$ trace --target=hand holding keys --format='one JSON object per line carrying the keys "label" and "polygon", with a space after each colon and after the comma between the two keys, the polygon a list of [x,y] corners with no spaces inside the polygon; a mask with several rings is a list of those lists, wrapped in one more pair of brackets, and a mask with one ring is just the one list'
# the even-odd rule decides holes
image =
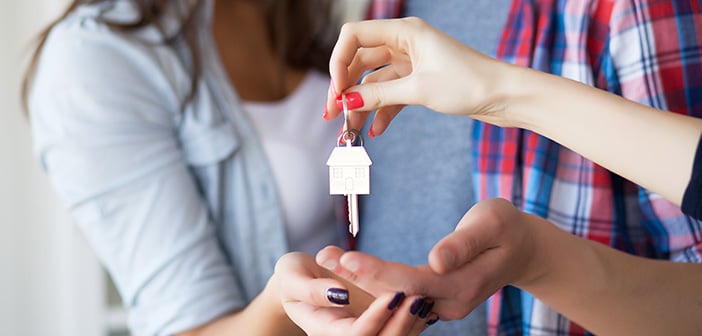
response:
{"label": "hand holding keys", "polygon": [[[337,142],[338,146],[333,150],[327,162],[329,167],[330,189],[330,194],[335,195],[347,195],[349,218],[349,230],[355,238],[359,230],[358,207],[358,202],[357,195],[362,194],[369,194],[370,190],[369,167],[372,163],[363,145],[363,140],[359,131],[348,127],[349,113],[347,106],[345,94],[342,94],[343,109],[345,121],[344,124],[344,130],[340,138]],[[358,142],[360,145],[353,145]],[[344,146],[341,146],[343,141]]]}

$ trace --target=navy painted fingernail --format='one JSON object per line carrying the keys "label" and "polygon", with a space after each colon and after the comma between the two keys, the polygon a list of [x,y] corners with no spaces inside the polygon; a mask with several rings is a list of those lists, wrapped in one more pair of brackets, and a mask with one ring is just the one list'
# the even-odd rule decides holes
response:
{"label": "navy painted fingernail", "polygon": [[332,303],[338,304],[341,305],[348,305],[349,303],[349,294],[347,290],[339,288],[329,288],[326,293],[328,301]]}
{"label": "navy painted fingernail", "polygon": [[387,307],[388,310],[394,310],[397,306],[401,304],[405,297],[405,294],[402,292],[397,292]]}
{"label": "navy painted fingernail", "polygon": [[437,316],[433,318],[428,320],[425,324],[428,326],[430,326],[434,324],[439,321],[439,317]]}
{"label": "navy painted fingernail", "polygon": [[422,310],[418,313],[418,316],[423,319],[427,317],[433,308],[434,304],[434,302],[427,302],[424,306]]}
{"label": "navy painted fingernail", "polygon": [[410,308],[410,314],[413,315],[417,315],[423,308],[426,303],[424,299],[420,297],[415,299]]}

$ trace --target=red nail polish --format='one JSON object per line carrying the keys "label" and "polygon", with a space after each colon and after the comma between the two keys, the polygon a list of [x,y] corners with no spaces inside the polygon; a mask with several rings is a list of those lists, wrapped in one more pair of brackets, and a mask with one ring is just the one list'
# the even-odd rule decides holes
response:
{"label": "red nail polish", "polygon": [[364,106],[364,102],[359,92],[352,92],[346,94],[347,105],[350,110],[351,108],[351,110],[360,108]]}
{"label": "red nail polish", "polygon": [[369,131],[369,138],[371,138],[371,139],[375,137],[374,128],[373,130],[373,125],[371,124]]}
{"label": "red nail polish", "polygon": [[[364,102],[359,92],[351,92],[345,94],[346,98],[347,108],[350,110],[358,109],[364,106]],[[340,110],[343,110],[342,98],[339,94],[336,99],[336,103]]]}
{"label": "red nail polish", "polygon": [[343,112],[343,105],[341,95],[337,95],[335,99],[336,104],[339,110]]}
{"label": "red nail polish", "polygon": [[323,115],[323,119],[325,120],[329,120],[327,119],[328,117],[328,109],[326,105],[326,103],[324,108]]}

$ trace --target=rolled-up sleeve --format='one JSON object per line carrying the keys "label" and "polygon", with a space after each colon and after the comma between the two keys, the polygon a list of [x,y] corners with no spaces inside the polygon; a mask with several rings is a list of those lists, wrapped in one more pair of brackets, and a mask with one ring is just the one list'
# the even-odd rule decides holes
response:
{"label": "rolled-up sleeve", "polygon": [[180,111],[178,94],[162,69],[165,51],[111,32],[98,24],[81,22],[63,23],[52,32],[42,55],[30,100],[30,111],[37,157],[56,190],[65,201],[82,231],[115,281],[128,312],[131,331],[137,335],[166,335],[192,328],[245,305],[244,299],[232,268],[220,246],[207,206],[181,153],[174,121]]}

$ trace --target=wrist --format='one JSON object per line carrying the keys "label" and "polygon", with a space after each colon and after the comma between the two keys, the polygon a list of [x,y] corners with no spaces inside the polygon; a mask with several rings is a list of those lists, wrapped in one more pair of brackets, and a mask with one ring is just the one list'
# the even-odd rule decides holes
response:
{"label": "wrist", "polygon": [[524,220],[522,221],[528,228],[530,233],[527,238],[526,259],[524,263],[525,266],[523,271],[513,285],[529,292],[549,282],[554,275],[559,271],[559,253],[563,253],[559,247],[560,244],[559,235],[566,234],[552,224],[541,218],[532,214],[522,213]]}
{"label": "wrist", "polygon": [[484,82],[483,91],[480,93],[483,98],[484,106],[480,107],[478,114],[473,116],[479,120],[502,127],[518,127],[523,128],[528,121],[528,111],[523,107],[533,99],[535,93],[531,91],[533,86],[530,82],[534,80],[529,76],[529,69],[513,65],[492,59],[490,61],[498,64],[487,65],[483,67],[491,72],[483,74]]}

